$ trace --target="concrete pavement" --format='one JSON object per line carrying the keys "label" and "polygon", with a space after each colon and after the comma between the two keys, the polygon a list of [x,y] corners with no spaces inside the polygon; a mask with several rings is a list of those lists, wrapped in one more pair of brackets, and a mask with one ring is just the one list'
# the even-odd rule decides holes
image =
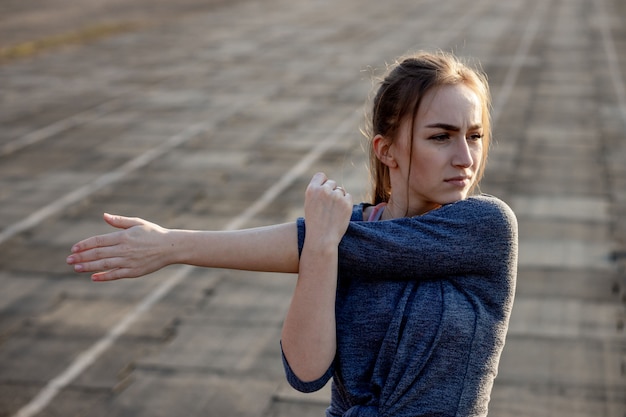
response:
{"label": "concrete pavement", "polygon": [[[308,2],[242,1],[204,9],[187,2],[191,13],[172,13],[155,23],[83,42],[44,48],[27,57],[8,59],[0,69],[0,416],[321,416],[328,402],[328,388],[314,395],[298,395],[285,384],[277,341],[295,277],[170,266],[148,278],[95,286],[63,264],[72,242],[108,230],[99,217],[104,211],[141,216],[171,228],[228,229],[289,221],[302,214],[303,190],[312,172],[323,169],[356,195],[365,199],[367,176],[359,129],[373,71],[404,52],[421,48],[441,48],[479,59],[491,80],[496,138],[482,190],[506,200],[516,212],[520,227],[520,264],[516,304],[490,407],[492,416],[626,416],[626,184],[624,175],[626,114],[626,6],[617,0],[561,0],[364,2],[353,0]],[[53,38],[60,30],[33,25],[34,39]],[[115,7],[108,20],[125,22],[132,13]],[[91,15],[74,11],[79,23]]]}

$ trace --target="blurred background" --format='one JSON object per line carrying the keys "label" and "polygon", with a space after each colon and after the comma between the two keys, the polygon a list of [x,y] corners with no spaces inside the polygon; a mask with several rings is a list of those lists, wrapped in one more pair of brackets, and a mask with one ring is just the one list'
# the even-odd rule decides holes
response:
{"label": "blurred background", "polygon": [[0,416],[321,416],[328,403],[329,387],[313,395],[296,394],[284,381],[279,345],[280,328],[296,278],[291,275],[261,274],[171,266],[142,279],[96,285],[64,264],[73,242],[110,230],[101,219],[103,211],[141,217],[171,228],[232,229],[290,221],[302,215],[303,191],[312,173],[323,170],[361,200],[366,200],[369,187],[362,134],[364,108],[376,77],[399,55],[421,49],[441,49],[478,60],[489,76],[494,102],[495,139],[481,191],[503,198],[517,213],[520,229],[520,260],[516,301],[490,407],[490,416],[626,416],[626,87],[626,3],[620,0],[412,0],[370,1],[134,0],[49,0],[42,2],[0,0]]}

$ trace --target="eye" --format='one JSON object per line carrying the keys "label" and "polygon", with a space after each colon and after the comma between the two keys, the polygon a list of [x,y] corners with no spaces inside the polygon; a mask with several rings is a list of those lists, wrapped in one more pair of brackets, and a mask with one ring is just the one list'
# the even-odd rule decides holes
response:
{"label": "eye", "polygon": [[449,139],[450,137],[450,135],[446,133],[444,133],[440,134],[434,135],[430,137],[431,140],[439,142],[443,142]]}
{"label": "eye", "polygon": [[474,133],[470,135],[468,139],[474,141],[479,141],[483,139],[484,135],[481,133]]}

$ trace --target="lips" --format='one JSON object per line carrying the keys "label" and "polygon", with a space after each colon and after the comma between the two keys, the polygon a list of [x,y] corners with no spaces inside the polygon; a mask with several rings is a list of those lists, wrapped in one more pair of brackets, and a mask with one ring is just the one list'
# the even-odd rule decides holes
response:
{"label": "lips", "polygon": [[445,178],[445,182],[456,186],[463,187],[468,186],[471,182],[471,177],[467,176],[456,176],[458,177],[453,177],[446,179]]}

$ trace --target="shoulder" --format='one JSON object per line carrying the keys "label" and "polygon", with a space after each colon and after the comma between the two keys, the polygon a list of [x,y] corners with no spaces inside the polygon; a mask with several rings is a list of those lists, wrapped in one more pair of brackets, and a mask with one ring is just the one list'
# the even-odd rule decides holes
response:
{"label": "shoulder", "polygon": [[396,236],[414,231],[422,231],[437,235],[448,233],[479,236],[505,237],[516,238],[517,232],[517,222],[514,212],[505,202],[491,195],[482,194],[474,196],[449,204],[420,216],[400,218],[376,222],[363,222],[363,213],[370,205],[366,203],[355,205],[351,221],[351,227],[362,229],[381,234],[389,233]]}
{"label": "shoulder", "polygon": [[450,232],[462,233],[466,236],[474,236],[483,241],[508,241],[512,242],[517,240],[518,228],[516,216],[511,208],[503,201],[496,197],[484,194],[482,195],[472,196],[460,201],[446,205],[423,216],[424,220],[434,225],[440,225]]}
{"label": "shoulder", "polygon": [[487,211],[496,211],[505,213],[512,212],[509,206],[502,200],[494,196],[486,194],[482,194],[478,195],[470,196],[465,199],[447,205],[442,208],[465,209]]}
{"label": "shoulder", "polygon": [[457,218],[468,218],[476,220],[481,220],[491,222],[503,222],[513,224],[517,224],[516,216],[511,208],[503,201],[496,197],[485,194],[472,196],[454,203],[449,204],[437,210],[433,211],[433,215],[445,216],[446,217],[451,216]]}

